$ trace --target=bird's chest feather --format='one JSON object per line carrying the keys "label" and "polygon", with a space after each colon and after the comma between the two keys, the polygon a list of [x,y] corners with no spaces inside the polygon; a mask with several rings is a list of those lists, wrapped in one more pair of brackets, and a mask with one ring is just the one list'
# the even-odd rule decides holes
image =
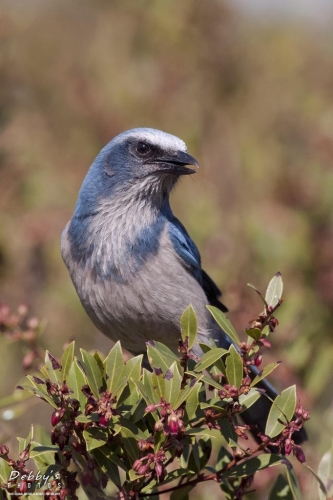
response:
{"label": "bird's chest feather", "polygon": [[167,220],[163,217],[155,218],[143,211],[135,214],[123,213],[106,214],[100,223],[81,221],[81,228],[77,227],[80,221],[71,222],[67,234],[68,250],[72,258],[67,260],[70,273],[82,303],[91,318],[99,329],[114,340],[121,340],[123,346],[133,351],[142,352],[145,342],[150,339],[160,340],[176,350],[180,330],[179,321],[181,314],[188,304],[192,303],[199,314],[203,304],[202,289],[192,275],[186,271],[174,248],[170,238]]}

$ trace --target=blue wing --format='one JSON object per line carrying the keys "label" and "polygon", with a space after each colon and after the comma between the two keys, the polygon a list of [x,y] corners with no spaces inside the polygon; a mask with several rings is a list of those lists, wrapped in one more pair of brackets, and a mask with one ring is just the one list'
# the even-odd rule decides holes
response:
{"label": "blue wing", "polygon": [[190,237],[185,228],[177,218],[173,217],[168,220],[169,225],[168,226],[169,235],[173,246],[175,250],[179,256],[184,262],[186,266],[201,285],[202,283],[202,278],[201,261],[200,254],[196,246]]}

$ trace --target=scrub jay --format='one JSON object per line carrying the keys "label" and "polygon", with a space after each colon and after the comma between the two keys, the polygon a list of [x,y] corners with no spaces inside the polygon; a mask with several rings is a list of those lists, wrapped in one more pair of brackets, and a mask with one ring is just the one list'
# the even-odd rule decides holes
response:
{"label": "scrub jay", "polygon": [[[120,340],[123,346],[135,355],[145,351],[145,342],[151,339],[162,342],[176,353],[180,336],[180,316],[191,302],[198,317],[198,341],[208,343],[212,338],[219,347],[229,348],[231,341],[213,319],[206,307],[207,302],[226,312],[226,308],[219,300],[221,293],[217,286],[202,268],[199,251],[182,224],[172,213],[169,200],[170,193],[180,177],[195,173],[199,163],[187,152],[186,144],[177,137],[155,129],[137,128],[120,134],[103,148],[91,166],[82,184],[74,214],[62,233],[61,244],[62,255],[82,304],[91,319],[98,329],[114,341]],[[263,396],[243,415],[246,423],[256,426],[257,431],[264,432],[265,425],[271,402]],[[273,400],[278,393],[264,380],[262,386]],[[200,354],[200,347],[196,345],[193,352]],[[306,436],[300,434],[299,443]]]}

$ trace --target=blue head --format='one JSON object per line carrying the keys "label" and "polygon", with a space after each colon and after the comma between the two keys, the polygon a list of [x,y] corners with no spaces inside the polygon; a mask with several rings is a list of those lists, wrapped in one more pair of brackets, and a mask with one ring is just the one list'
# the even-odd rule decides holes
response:
{"label": "blue head", "polygon": [[122,133],[115,137],[102,149],[90,168],[80,190],[78,203],[76,209],[76,215],[87,215],[95,211],[100,202],[122,193],[126,193],[129,189],[135,191],[135,186],[138,192],[148,200],[150,193],[156,194],[162,198],[166,198],[180,176],[195,173],[194,169],[186,165],[198,166],[197,161],[187,153],[186,145],[182,140],[170,134],[155,129],[145,128],[136,128]]}
{"label": "blue head", "polygon": [[82,185],[74,214],[69,226],[68,234],[72,258],[83,266],[93,266],[97,274],[105,277],[111,275],[120,281],[119,270],[125,268],[134,271],[152,254],[156,252],[160,243],[159,238],[168,217],[172,216],[169,204],[169,193],[180,176],[194,173],[196,171],[186,165],[198,165],[195,159],[187,153],[185,142],[176,137],[161,131],[147,128],[137,128],[118,135],[102,149],[90,168]]}

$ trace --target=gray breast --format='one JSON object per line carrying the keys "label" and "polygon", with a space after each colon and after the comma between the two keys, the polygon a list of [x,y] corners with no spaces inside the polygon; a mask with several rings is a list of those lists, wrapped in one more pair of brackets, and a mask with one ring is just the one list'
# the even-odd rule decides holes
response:
{"label": "gray breast", "polygon": [[[154,339],[163,342],[176,352],[180,335],[180,317],[185,308],[191,303],[198,316],[200,332],[202,336],[210,336],[213,326],[210,315],[206,308],[207,299],[199,283],[185,267],[181,259],[175,253],[165,226],[161,230],[158,248],[151,254],[149,259],[143,259],[140,266],[133,268],[132,264],[126,265],[126,259],[121,261],[122,265],[117,275],[110,274],[106,276],[99,273],[94,266],[95,259],[93,253],[84,261],[84,265],[72,258],[67,226],[62,237],[62,251],[63,257],[83,306],[97,328],[114,341],[120,340],[123,347],[134,353],[144,352],[146,341]],[[119,280],[119,274],[126,276],[126,280]],[[110,252],[104,259],[112,259]],[[99,247],[98,252],[104,252]]]}

